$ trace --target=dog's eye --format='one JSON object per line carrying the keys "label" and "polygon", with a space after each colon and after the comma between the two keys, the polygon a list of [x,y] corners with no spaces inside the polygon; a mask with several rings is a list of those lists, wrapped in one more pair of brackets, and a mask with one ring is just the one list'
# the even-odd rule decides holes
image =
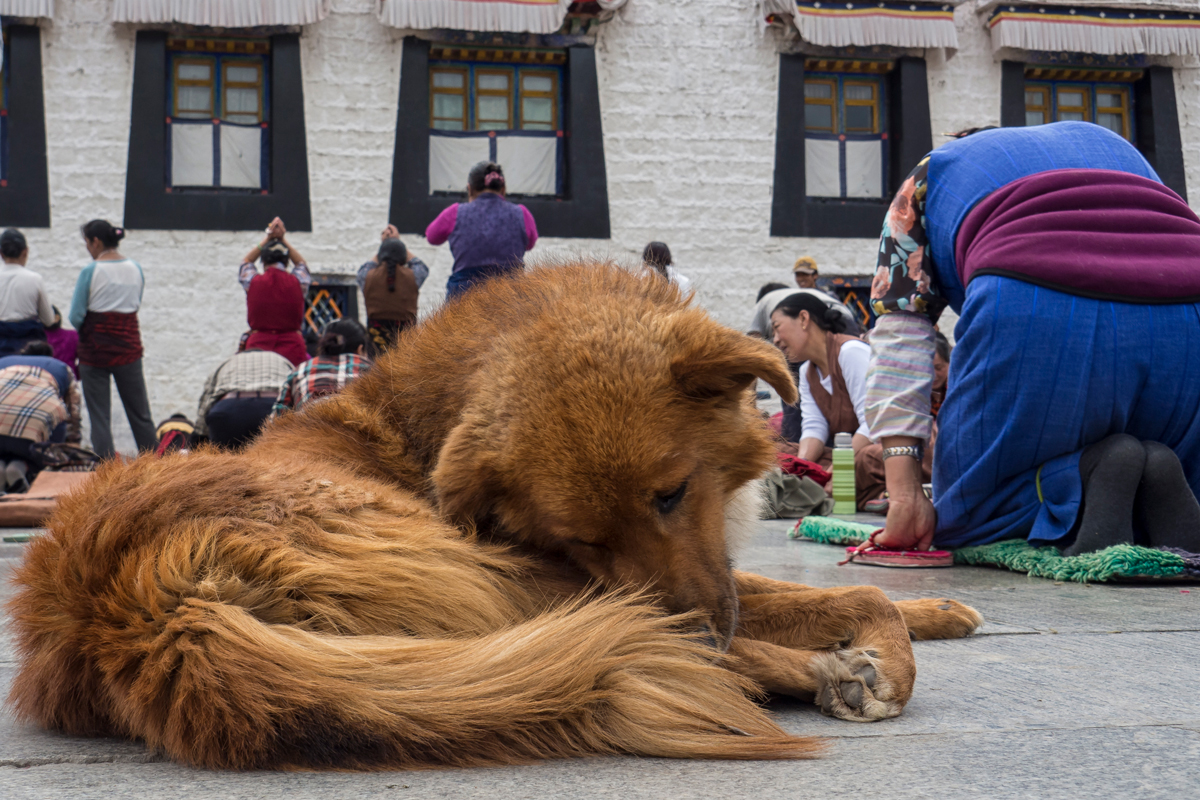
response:
{"label": "dog's eye", "polygon": [[665,514],[669,513],[675,509],[684,496],[687,488],[687,482],[683,482],[678,488],[667,493],[656,495],[655,500],[655,504],[658,510],[661,514]]}

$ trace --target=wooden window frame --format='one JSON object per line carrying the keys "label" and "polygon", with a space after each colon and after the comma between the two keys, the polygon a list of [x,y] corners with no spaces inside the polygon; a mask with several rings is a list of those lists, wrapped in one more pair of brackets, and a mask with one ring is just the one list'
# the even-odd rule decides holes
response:
{"label": "wooden window frame", "polygon": [[[257,90],[258,96],[258,119],[256,124],[261,124],[265,121],[265,64],[263,59],[254,57],[246,58],[222,58],[218,61],[221,72],[221,110],[220,119],[225,121],[228,113],[226,106],[226,91],[230,88],[253,88]],[[240,81],[232,82],[227,79],[226,71],[229,66],[251,66],[257,71],[257,81],[252,84]]]}
{"label": "wooden window frame", "polygon": [[[484,130],[513,130],[515,100],[517,93],[516,82],[518,78],[516,69],[501,67],[475,67],[472,71],[473,75],[472,96],[472,129],[477,131]],[[480,97],[499,97],[501,96],[506,99],[508,108],[505,128],[480,128],[479,110],[478,106]],[[503,75],[509,79],[509,88],[505,91],[490,89],[480,89],[479,84],[480,77],[489,75]]]}
{"label": "wooden window frame", "polygon": [[[879,81],[859,78],[844,78],[839,76],[839,99],[843,107],[850,106],[858,107],[869,106],[872,110],[872,125],[870,131],[853,131],[847,130],[835,131],[839,133],[876,135],[880,133],[880,127],[881,85]],[[860,86],[869,86],[872,90],[872,101],[852,100],[846,97],[846,88],[853,85]],[[842,113],[842,127],[845,127],[846,113]]]}
{"label": "wooden window frame", "polygon": [[[1052,110],[1051,95],[1053,86],[1049,83],[1043,83],[1031,84],[1027,81],[1024,90],[1026,94],[1025,101],[1025,109],[1026,113],[1033,111],[1042,113],[1044,121],[1040,124],[1047,124],[1052,121]],[[1031,105],[1028,101],[1028,93],[1037,92],[1042,98],[1041,105]]]}
{"label": "wooden window frame", "polygon": [[[519,124],[519,130],[525,130],[524,101],[526,97],[547,99],[551,100],[552,108],[551,131],[559,131],[559,74],[556,70],[533,69],[517,69],[516,73],[517,85],[517,120]],[[522,82],[526,76],[543,77],[549,77],[553,83],[550,92],[526,91]]]}
{"label": "wooden window frame", "polygon": [[[185,119],[198,117],[182,117],[178,104],[180,87],[208,87],[210,94],[210,105],[208,118],[214,118],[218,113],[216,91],[217,81],[218,59],[214,56],[186,56],[173,58],[172,63],[171,77],[172,101],[172,116]],[[179,77],[180,66],[189,65],[204,65],[210,68],[210,81],[186,80]],[[184,111],[185,114],[198,113],[193,111]]]}
{"label": "wooden window frame", "polygon": [[822,84],[830,86],[830,98],[809,98],[805,91],[804,102],[806,108],[810,103],[814,105],[828,105],[831,109],[831,118],[832,126],[829,130],[824,129],[812,128],[816,132],[838,135],[839,131],[839,82],[837,77],[822,77],[805,78],[804,85],[806,90],[808,85]]}
{"label": "wooden window frame", "polygon": [[1085,83],[1071,82],[1053,83],[1054,96],[1053,100],[1054,116],[1054,121],[1061,121],[1060,116],[1064,109],[1059,100],[1059,96],[1062,91],[1079,91],[1083,97],[1083,107],[1071,106],[1067,107],[1067,113],[1082,113],[1084,122],[1094,122],[1092,104],[1092,94],[1095,85]]}
{"label": "wooden window frame", "polygon": [[[1131,110],[1132,88],[1129,84],[1102,84],[1098,83],[1093,86],[1094,104],[1094,116],[1097,120],[1100,113],[1115,113],[1120,115],[1122,120],[1122,136],[1128,141],[1132,141],[1131,120]],[[1098,97],[1101,92],[1116,93],[1121,97],[1122,104],[1120,107],[1100,106]]]}
{"label": "wooden window frame", "polygon": [[[440,94],[452,94],[461,96],[463,100],[461,121],[462,125],[461,131],[471,131],[470,121],[471,111],[471,76],[469,66],[434,66],[429,69],[429,91],[430,95],[429,116],[429,126],[431,130],[440,130],[434,127],[435,120],[451,120],[451,117],[436,117],[434,111],[435,95]],[[462,88],[458,90],[442,87],[434,88],[434,75],[440,72],[447,73],[459,73],[462,77]]]}

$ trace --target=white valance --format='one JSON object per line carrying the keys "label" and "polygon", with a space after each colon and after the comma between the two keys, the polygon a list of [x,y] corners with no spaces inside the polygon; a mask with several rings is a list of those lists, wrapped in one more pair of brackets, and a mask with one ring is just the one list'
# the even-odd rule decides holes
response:
{"label": "white valance", "polygon": [[[835,47],[883,45],[919,48],[940,47],[957,49],[958,44],[954,18],[954,8],[958,0],[885,2],[857,0],[835,2],[831,0],[795,0],[791,12],[799,32],[806,41],[815,45]],[[779,3],[767,3],[763,8],[775,8]]]}
{"label": "white valance", "polygon": [[994,49],[1005,47],[1038,51],[1062,51],[1111,55],[1147,54],[1152,55],[1200,55],[1200,9],[1193,3],[1186,6],[1176,2],[1097,2],[1087,5],[1075,5],[1053,2],[1022,2],[990,2],[979,10],[986,15]]}
{"label": "white valance", "polygon": [[179,23],[192,25],[229,28],[305,25],[318,22],[328,16],[331,0],[114,0],[113,21],[118,22],[141,23]]}
{"label": "white valance", "polygon": [[[561,28],[572,0],[524,0],[517,2],[510,0],[379,0],[379,18],[384,24],[399,28],[427,30],[436,29],[500,32],[554,33]],[[610,10],[624,4],[625,0],[604,0],[601,5]]]}
{"label": "white valance", "polygon": [[54,11],[54,0],[0,0],[0,16],[32,18],[52,18]]}

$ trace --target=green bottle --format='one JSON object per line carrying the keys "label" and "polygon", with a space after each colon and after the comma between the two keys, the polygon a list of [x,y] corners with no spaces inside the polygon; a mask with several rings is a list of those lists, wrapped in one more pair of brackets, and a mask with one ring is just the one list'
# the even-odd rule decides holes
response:
{"label": "green bottle", "polygon": [[850,433],[836,433],[834,439],[834,446],[832,454],[832,496],[835,502],[833,513],[837,515],[852,515],[856,513],[856,494],[854,454],[852,443],[854,436]]}

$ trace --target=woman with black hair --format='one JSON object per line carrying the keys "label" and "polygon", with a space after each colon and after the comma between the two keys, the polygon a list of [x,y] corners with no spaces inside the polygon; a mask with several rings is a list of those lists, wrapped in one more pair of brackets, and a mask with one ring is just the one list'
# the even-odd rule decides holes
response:
{"label": "woman with black hair", "polygon": [[524,253],[532,249],[538,237],[535,219],[526,207],[506,200],[506,184],[502,167],[494,162],[484,161],[472,166],[468,176],[468,202],[450,205],[426,229],[426,238],[430,244],[439,245],[449,240],[454,263],[447,287],[447,300],[466,290],[475,283],[522,268]]}
{"label": "woman with black hair", "polygon": [[676,284],[682,293],[688,292],[691,287],[691,281],[676,270],[673,265],[673,257],[667,244],[657,241],[652,241],[644,248],[642,256],[644,266],[649,270],[656,272]]}
{"label": "woman with black hair", "polygon": [[363,293],[367,315],[367,331],[376,349],[381,351],[394,344],[399,332],[416,323],[420,288],[429,274],[428,267],[416,256],[411,255],[399,237],[399,231],[390,223],[381,234],[381,244],[375,256],[359,268],[357,282]]}
{"label": "woman with black hair", "polygon": [[27,341],[46,339],[45,328],[54,322],[52,307],[41,277],[26,267],[29,251],[24,235],[18,229],[8,228],[0,236],[0,256],[4,257],[0,269],[0,356],[18,352]]}
{"label": "woman with black hair", "polygon": [[783,299],[770,315],[775,341],[791,364],[808,363],[799,369],[799,387],[802,424],[798,453],[799,458],[829,466],[831,462],[830,446],[837,433],[851,433],[855,453],[856,501],[860,511],[882,494],[885,484],[881,460],[872,458],[868,452],[873,446],[865,416],[867,370],[870,357],[870,346],[858,338],[844,334],[846,323],[842,315],[811,294],[799,292]]}
{"label": "woman with black hair", "polygon": [[[308,354],[301,330],[305,313],[307,293],[313,279],[302,256],[286,239],[286,230],[282,220],[277,216],[267,228],[265,239],[245,256],[239,269],[239,281],[247,293],[247,321],[251,330],[242,348],[275,351],[295,365],[307,360]],[[260,259],[264,268],[260,274],[255,264]],[[291,272],[286,271],[289,260],[293,265]]]}
{"label": "woman with black hair", "polygon": [[94,260],[85,266],[76,283],[69,319],[79,333],[78,359],[83,392],[89,415],[93,448],[98,455],[107,459],[115,454],[111,430],[111,382],[115,382],[139,451],[155,449],[156,436],[142,369],[143,350],[137,313],[141,305],[144,287],[144,272],[138,263],[122,255],[117,249],[126,232],[98,218],[83,225],[82,232],[87,251]]}
{"label": "woman with black hair", "polygon": [[298,411],[314,401],[337,393],[371,366],[367,353],[369,348],[366,329],[357,321],[349,317],[329,322],[324,328],[319,339],[317,356],[297,367],[287,378],[277,398],[271,415],[271,419],[290,411]]}

